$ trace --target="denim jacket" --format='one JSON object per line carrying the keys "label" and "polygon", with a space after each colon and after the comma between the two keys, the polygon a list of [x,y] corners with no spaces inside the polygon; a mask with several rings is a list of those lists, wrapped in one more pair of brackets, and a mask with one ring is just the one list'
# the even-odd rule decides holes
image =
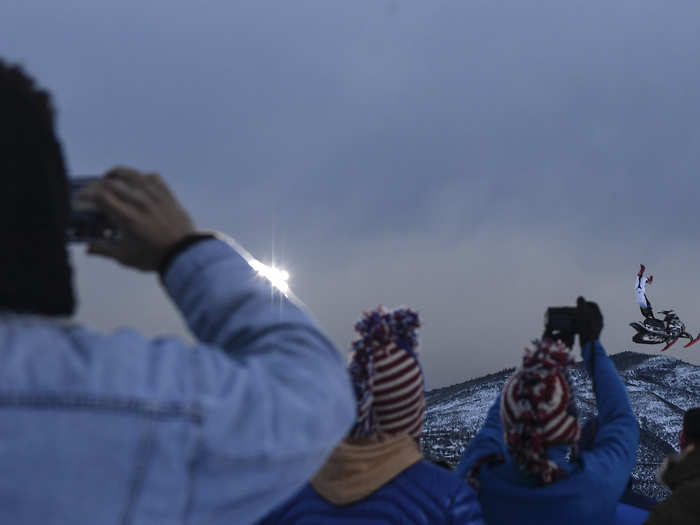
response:
{"label": "denim jacket", "polygon": [[252,523],[296,492],[319,467],[353,422],[355,406],[345,368],[339,354],[303,310],[263,281],[236,250],[218,239],[196,243],[174,259],[163,282],[199,343],[193,346],[174,338],[149,339],[125,328],[107,336],[71,324],[12,314],[0,316],[0,523],[13,524],[239,524]]}

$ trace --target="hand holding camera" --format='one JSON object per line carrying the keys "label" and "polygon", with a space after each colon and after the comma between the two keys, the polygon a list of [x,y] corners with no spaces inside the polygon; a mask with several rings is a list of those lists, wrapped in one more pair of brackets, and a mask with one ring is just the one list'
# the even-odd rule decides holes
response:
{"label": "hand holding camera", "polygon": [[76,199],[93,203],[109,220],[116,227],[118,234],[115,238],[89,240],[88,253],[112,258],[124,265],[146,271],[156,270],[169,248],[182,239],[195,232],[195,227],[188,213],[182,207],[158,174],[145,174],[126,167],[115,167],[104,176],[82,189]]}
{"label": "hand holding camera", "polygon": [[587,301],[582,297],[578,297],[576,307],[549,307],[545,314],[545,330],[543,334],[543,338],[562,341],[569,348],[573,347],[575,335],[579,334],[579,342],[582,348],[587,342],[598,340],[603,327],[603,319],[598,304]]}

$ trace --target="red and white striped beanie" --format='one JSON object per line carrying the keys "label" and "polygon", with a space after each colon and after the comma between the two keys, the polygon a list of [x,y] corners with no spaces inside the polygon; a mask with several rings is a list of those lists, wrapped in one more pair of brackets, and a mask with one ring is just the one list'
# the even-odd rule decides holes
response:
{"label": "red and white striped beanie", "polygon": [[566,374],[566,367],[574,363],[570,352],[562,342],[544,341],[534,341],[535,351],[526,349],[522,367],[507,380],[502,393],[500,414],[503,425],[506,443],[515,463],[522,469],[538,477],[543,484],[549,484],[566,475],[565,471],[546,456],[546,447],[563,444],[571,446],[575,454],[580,431],[573,393]]}
{"label": "red and white striped beanie", "polygon": [[352,437],[365,437],[377,432],[392,434],[406,434],[419,437],[423,430],[425,406],[423,374],[416,355],[417,343],[416,331],[420,324],[418,315],[409,309],[384,310],[381,306],[376,310],[365,312],[362,319],[356,324],[355,329],[362,337],[354,342],[349,369],[355,391],[357,403],[357,421],[351,432]]}

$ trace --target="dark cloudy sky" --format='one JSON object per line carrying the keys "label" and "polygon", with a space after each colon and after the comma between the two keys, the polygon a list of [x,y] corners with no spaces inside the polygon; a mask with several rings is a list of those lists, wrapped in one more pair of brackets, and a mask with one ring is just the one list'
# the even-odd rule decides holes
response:
{"label": "dark cloudy sky", "polygon": [[[288,267],[294,289],[341,348],[350,346],[353,324],[364,308],[408,304],[422,314],[421,350],[429,387],[442,386],[518,363],[523,346],[540,334],[545,306],[572,304],[579,293],[600,302],[607,323],[602,339],[610,353],[632,348],[630,322],[640,317],[633,295],[634,272],[644,261],[657,279],[648,291],[655,308],[675,307],[692,332],[700,329],[700,195],[700,30],[700,4],[694,1],[512,0],[415,0],[167,2],[4,1],[0,15],[0,55],[23,65],[53,92],[65,151],[72,174],[100,173],[117,162],[162,173],[201,226],[229,232],[261,260]],[[104,330],[128,324],[152,334],[187,332],[154,278],[122,270],[109,262],[87,259],[76,249],[81,321]],[[700,364],[700,349],[673,349],[668,353]],[[660,347],[635,347],[654,353]]]}

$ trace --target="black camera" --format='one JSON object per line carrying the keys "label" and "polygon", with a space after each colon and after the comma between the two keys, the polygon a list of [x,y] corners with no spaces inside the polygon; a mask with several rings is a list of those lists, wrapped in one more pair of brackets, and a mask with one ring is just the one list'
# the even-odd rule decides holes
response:
{"label": "black camera", "polygon": [[77,243],[90,242],[98,240],[114,240],[119,237],[119,233],[114,223],[102,212],[98,210],[94,204],[78,197],[79,191],[98,180],[100,176],[82,176],[70,178],[70,213],[68,226],[66,232],[68,242]]}
{"label": "black camera", "polygon": [[549,307],[545,313],[545,330],[543,335],[543,339],[560,340],[569,347],[573,347],[574,338],[576,334],[580,332],[577,322],[577,307]]}

